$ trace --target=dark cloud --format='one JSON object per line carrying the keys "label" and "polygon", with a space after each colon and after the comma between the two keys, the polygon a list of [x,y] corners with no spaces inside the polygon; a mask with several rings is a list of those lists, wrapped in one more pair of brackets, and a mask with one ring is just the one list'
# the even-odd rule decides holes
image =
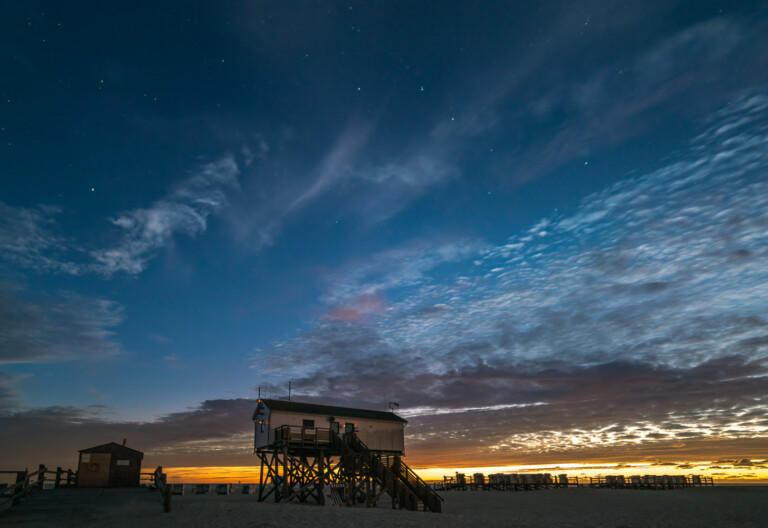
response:
{"label": "dark cloud", "polygon": [[12,207],[0,201],[0,262],[4,261],[14,266],[47,272],[61,272],[77,275],[83,271],[82,266],[70,260],[71,254],[79,251],[76,245],[59,233],[56,217],[61,214],[61,207],[42,205],[31,207]]}
{"label": "dark cloud", "polygon": [[122,307],[112,301],[84,297],[64,291],[55,297],[38,297],[17,288],[11,289],[0,284],[0,363],[24,363],[58,361],[88,358],[107,358],[120,353],[121,346],[112,339],[112,329],[122,321]]}
{"label": "dark cloud", "polygon": [[[253,441],[251,416],[256,404],[256,400],[244,399],[208,400],[189,410],[165,415],[152,422],[130,422],[113,420],[109,407],[95,406],[86,408],[64,407],[52,407],[15,412],[0,416],[0,427],[7,440],[0,458],[0,466],[13,468],[25,463],[30,467],[42,462],[54,466],[72,464],[76,459],[78,450],[110,441],[121,442],[124,437],[130,446],[146,453],[145,465],[177,465],[249,465],[253,463],[252,452]],[[47,460],[38,460],[43,455]]]}
{"label": "dark cloud", "polygon": [[[345,342],[335,333],[333,353],[328,352],[329,368],[306,378],[294,379],[294,388],[298,393],[317,394],[316,399],[344,405],[351,401],[363,402],[372,408],[386,408],[386,398],[397,397],[410,421],[409,434],[411,445],[434,445],[438,437],[449,440],[454,447],[475,445],[478,434],[509,456],[523,453],[568,450],[575,439],[598,450],[613,444],[646,446],[662,440],[698,440],[755,436],[759,412],[753,417],[750,410],[765,408],[768,366],[764,361],[737,355],[713,359],[692,368],[659,366],[646,363],[619,361],[591,366],[557,365],[527,361],[519,364],[481,360],[487,348],[479,344],[464,351],[474,350],[478,355],[478,363],[441,373],[429,373],[429,366],[416,351],[407,351],[416,368],[385,348],[369,329],[362,333],[368,337]],[[379,349],[378,355],[370,357],[365,353],[374,342]],[[463,429],[446,436],[458,419],[464,425]],[[704,426],[681,425],[681,420],[687,424],[708,423]]]}
{"label": "dark cloud", "polygon": [[0,417],[13,409],[18,408],[19,402],[19,396],[12,386],[19,381],[23,376],[0,371]]}

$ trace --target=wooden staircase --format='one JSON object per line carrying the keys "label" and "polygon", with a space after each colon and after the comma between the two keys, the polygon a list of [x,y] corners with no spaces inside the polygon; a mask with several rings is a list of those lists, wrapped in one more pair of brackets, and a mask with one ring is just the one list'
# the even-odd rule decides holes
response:
{"label": "wooden staircase", "polygon": [[393,506],[414,511],[421,509],[425,511],[440,512],[443,499],[404,463],[399,456],[383,457],[372,451],[353,433],[345,433],[336,437],[342,456],[342,466],[352,473],[362,473],[372,478],[382,488],[374,500],[385,492],[392,498]]}

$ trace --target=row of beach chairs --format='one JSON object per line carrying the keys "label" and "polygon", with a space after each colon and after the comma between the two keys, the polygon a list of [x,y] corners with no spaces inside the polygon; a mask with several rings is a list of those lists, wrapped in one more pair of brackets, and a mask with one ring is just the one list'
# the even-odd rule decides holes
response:
{"label": "row of beach chairs", "polygon": [[470,476],[458,472],[455,477],[445,477],[442,484],[438,483],[436,488],[446,490],[524,490],[556,487],[579,486],[578,478],[570,478],[564,474],[554,476],[548,473],[496,474],[491,474],[486,478],[483,473],[476,473]]}
{"label": "row of beach chairs", "polygon": [[476,473],[470,476],[457,472],[455,477],[445,475],[442,483],[436,483],[433,487],[438,490],[495,490],[510,491],[544,489],[551,487],[582,487],[587,486],[592,487],[638,489],[670,489],[690,487],[714,486],[713,478],[697,475],[686,476],[678,475],[635,475],[631,476],[615,475],[589,477],[589,483],[581,483],[577,477],[570,477],[566,474],[553,475],[548,473],[533,473],[511,474],[497,473],[486,476],[482,473]]}
{"label": "row of beach chairs", "polygon": [[590,478],[590,487],[625,488],[668,489],[709,486],[714,486],[713,477],[705,477],[698,475],[685,476],[681,475],[635,475],[627,477],[620,475],[610,475],[603,477],[594,477]]}
{"label": "row of beach chairs", "polygon": [[177,483],[171,485],[173,495],[222,495],[245,494],[255,494],[258,485],[252,484],[181,484]]}

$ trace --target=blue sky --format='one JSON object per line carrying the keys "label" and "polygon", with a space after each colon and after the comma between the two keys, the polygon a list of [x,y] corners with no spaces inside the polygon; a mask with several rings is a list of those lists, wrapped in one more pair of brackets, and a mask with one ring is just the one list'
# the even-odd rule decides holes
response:
{"label": "blue sky", "polygon": [[[243,465],[248,459],[249,411],[259,386],[273,396],[284,396],[290,379],[298,399],[384,409],[395,400],[408,418],[411,452],[467,461],[560,460],[663,456],[766,460],[765,441],[767,254],[768,14],[758,2],[644,2],[612,7],[601,2],[473,5],[461,3],[226,3],[222,5],[159,7],[151,3],[8,3],[2,4],[0,157],[0,419],[26,457],[44,446],[22,444],[32,430],[67,431],[55,456],[128,435],[150,453],[186,465]],[[472,451],[470,434],[450,432],[458,419],[483,432],[490,446]]]}

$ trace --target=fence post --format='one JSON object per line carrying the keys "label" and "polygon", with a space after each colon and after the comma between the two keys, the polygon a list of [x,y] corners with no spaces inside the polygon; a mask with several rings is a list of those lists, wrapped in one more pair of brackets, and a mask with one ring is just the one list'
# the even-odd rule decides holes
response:
{"label": "fence post", "polygon": [[166,482],[163,492],[163,502],[164,512],[170,512],[171,510],[172,488]]}
{"label": "fence post", "polygon": [[69,487],[72,483],[72,471],[71,469],[67,469],[67,478],[66,485]]}
{"label": "fence post", "polygon": [[16,505],[20,503],[22,498],[25,494],[21,492],[25,491],[26,486],[26,482],[28,471],[27,470],[23,471],[16,471],[16,486],[20,483],[24,483],[20,490],[17,487],[14,487],[14,495],[16,495],[12,502],[12,505]]}
{"label": "fence post", "polygon": [[36,482],[37,487],[40,491],[44,490],[44,486],[46,466],[42,464],[39,464],[38,471],[37,484]]}
{"label": "fence post", "polygon": [[155,472],[155,485],[161,492],[161,496],[163,503],[164,512],[171,512],[171,507],[172,489],[167,482],[167,476],[162,471],[162,466],[158,466]]}
{"label": "fence post", "polygon": [[56,472],[56,474],[54,488],[57,489],[60,487],[61,483],[61,479],[62,473],[63,471],[61,467],[57,467]]}

